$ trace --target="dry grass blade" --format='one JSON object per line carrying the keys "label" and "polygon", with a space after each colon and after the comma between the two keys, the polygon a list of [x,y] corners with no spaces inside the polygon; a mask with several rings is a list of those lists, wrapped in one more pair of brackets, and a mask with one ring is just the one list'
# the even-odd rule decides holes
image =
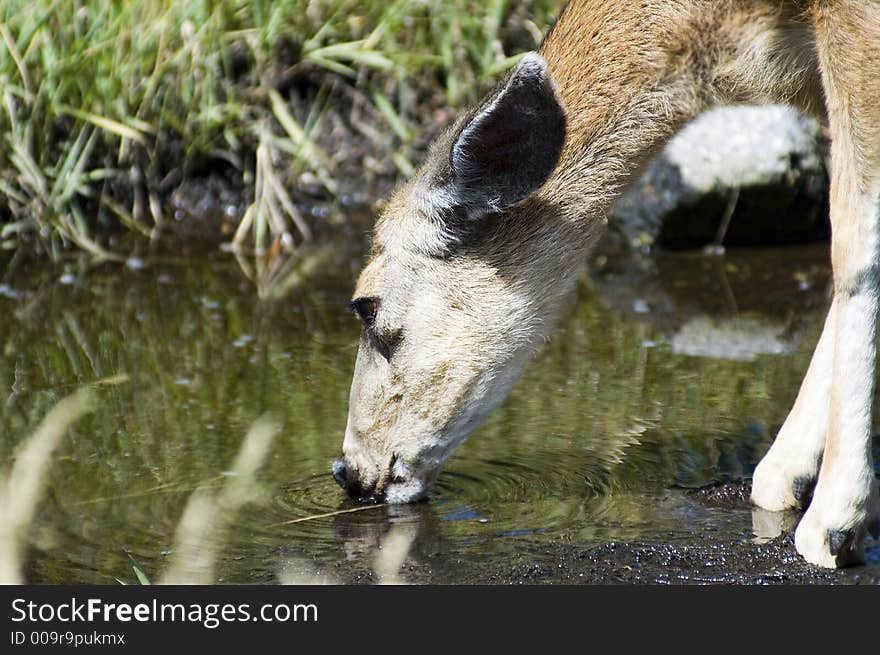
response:
{"label": "dry grass blade", "polygon": [[289,525],[342,515],[357,512],[371,510],[387,506],[384,504],[374,504],[372,505],[367,505],[341,510],[314,515],[311,515],[269,525],[269,528]]}
{"label": "dry grass blade", "polygon": [[27,70],[22,57],[16,45],[15,41],[6,24],[0,22],[0,35],[19,72],[25,89],[28,94],[32,93],[32,89]]}
{"label": "dry grass blade", "polygon": [[[379,52],[365,48],[365,43],[361,41],[354,41],[334,44],[314,50],[307,54],[306,58],[325,66],[330,62],[336,63],[341,62],[349,62],[356,63],[379,70],[388,71],[394,69],[394,62],[383,54]],[[336,72],[340,71],[335,67],[331,67]]]}
{"label": "dry grass blade", "polygon": [[190,497],[176,531],[171,563],[162,578],[162,584],[211,584],[215,582],[215,565],[220,547],[236,514],[243,506],[257,497],[256,475],[266,458],[279,426],[264,416],[255,422],[246,436],[234,462],[232,471],[216,495],[204,488],[196,490]]}
{"label": "dry grass blade", "polygon": [[25,140],[10,140],[11,148],[10,160],[16,171],[16,178],[19,183],[21,190],[34,197],[45,207],[50,202],[50,195],[47,177],[32,156]]}
{"label": "dry grass blade", "polygon": [[[330,192],[335,194],[339,188],[331,173],[332,163],[326,154],[315,142],[307,130],[303,128],[290,112],[284,101],[276,90],[270,89],[269,94],[273,115],[288,136],[293,147],[292,149],[296,156],[296,163],[303,162],[313,170],[322,183]],[[278,145],[283,147],[284,141],[278,139]]]}
{"label": "dry grass blade", "polygon": [[259,143],[256,155],[256,170],[254,190],[254,200],[246,211],[232,241],[233,250],[240,250],[249,233],[253,234],[254,250],[259,255],[264,253],[268,245],[267,241],[270,235],[281,244],[289,249],[293,246],[293,240],[287,228],[287,218],[291,220],[305,240],[311,239],[311,231],[288,195],[275,170],[272,143],[274,138],[267,126],[263,124],[259,129]]}
{"label": "dry grass blade", "polygon": [[23,444],[10,471],[4,476],[0,476],[0,584],[22,584],[21,565],[21,551],[26,539],[28,528],[33,522],[43,490],[43,480],[52,460],[52,455],[69,427],[92,408],[92,393],[86,389],[81,389],[57,403],[43,420],[37,429]]}
{"label": "dry grass blade", "polygon": [[144,135],[137,129],[128,126],[118,121],[87,111],[64,105],[60,105],[55,108],[61,113],[69,115],[92,124],[121,138],[127,138],[142,144],[147,143]]}

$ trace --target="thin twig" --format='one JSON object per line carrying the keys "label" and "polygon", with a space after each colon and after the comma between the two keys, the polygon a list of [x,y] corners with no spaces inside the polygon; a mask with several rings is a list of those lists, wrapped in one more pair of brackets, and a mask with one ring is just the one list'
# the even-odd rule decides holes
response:
{"label": "thin twig", "polygon": [[299,523],[314,520],[331,517],[344,514],[362,511],[379,508],[388,506],[385,504],[373,504],[344,510],[340,510],[321,514],[308,516],[268,525],[265,527],[270,528]]}

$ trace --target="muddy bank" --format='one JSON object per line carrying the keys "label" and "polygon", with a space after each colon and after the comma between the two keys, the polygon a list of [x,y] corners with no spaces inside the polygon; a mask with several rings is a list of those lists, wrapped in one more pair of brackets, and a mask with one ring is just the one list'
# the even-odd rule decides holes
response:
{"label": "muddy bank", "polygon": [[[621,246],[635,249],[752,246],[827,240],[830,231],[827,216],[828,177],[825,166],[827,145],[819,123],[789,107],[775,105],[764,107],[725,107],[708,112],[680,131],[633,182],[610,211],[609,239]],[[309,170],[294,174],[280,171],[299,212],[319,239],[353,219],[380,211],[384,201],[398,183],[412,174],[425,158],[430,143],[456,119],[457,111],[449,108],[443,94],[425,83],[406,97],[406,114],[422,118],[420,128],[407,142],[392,130],[382,129],[383,115],[353,89],[344,89],[323,118],[325,128],[315,135],[315,144],[326,156],[322,175]],[[172,176],[175,185],[166,189],[162,233],[173,239],[196,240],[213,245],[229,240],[253,199],[253,182],[248,174],[223,166]],[[288,108],[293,116],[305,118],[323,79],[304,72],[288,89]]]}
{"label": "muddy bank", "polygon": [[[652,247],[679,248],[761,245],[828,240],[826,144],[818,123],[785,106],[721,108],[707,113],[677,134],[632,184],[611,210],[609,238],[621,245],[639,250]],[[431,141],[454,120],[457,112],[445,106],[443,96],[426,88],[412,96],[410,114],[431,118],[412,141],[405,143],[392,131],[376,129],[383,119],[375,108],[357,101],[353,91],[325,115],[325,129],[316,136],[316,144],[326,152],[333,181],[306,171],[287,180],[299,213],[319,235],[348,221],[351,216],[379,210],[394,186],[423,161]],[[229,170],[187,177],[166,196],[164,230],[180,239],[200,239],[209,243],[228,241],[254,196],[245,176]],[[306,115],[310,89],[307,76],[305,85],[290,95],[290,110],[295,116]]]}
{"label": "muddy bank", "polygon": [[796,554],[791,536],[784,536],[758,546],[744,541],[703,540],[697,544],[650,542],[619,543],[611,542],[587,551],[564,546],[555,555],[555,565],[531,565],[526,561],[501,575],[477,576],[467,582],[478,583],[527,584],[654,584],[662,585],[725,584],[731,585],[804,584],[880,584],[880,573],[875,569],[853,568],[840,571],[824,570],[807,564]]}
{"label": "muddy bank", "polygon": [[[412,542],[401,576],[408,583],[532,585],[541,584],[762,585],[792,584],[803,585],[880,585],[880,542],[868,539],[868,564],[837,570],[824,569],[807,564],[796,552],[791,531],[799,518],[797,513],[774,514],[771,518],[783,532],[774,536],[756,536],[754,530],[766,525],[766,517],[750,517],[753,512],[748,500],[751,485],[746,481],[737,481],[693,490],[671,490],[664,498],[653,501],[659,506],[666,504],[678,505],[688,514],[722,514],[722,523],[702,525],[704,529],[693,533],[672,530],[649,539],[613,540],[589,546],[563,542],[545,543],[523,540],[504,562],[487,562],[471,558],[450,558],[436,540],[436,532],[425,519],[426,511],[389,510],[390,519],[383,535],[365,536],[363,518],[340,517],[336,523],[337,535],[359,545],[349,551],[358,555],[353,559],[364,559],[385,543],[382,538],[395,524],[406,523],[401,517],[408,515],[410,528],[419,532]],[[382,580],[374,569],[355,566],[350,561],[326,570],[323,575],[351,584],[373,584]]]}

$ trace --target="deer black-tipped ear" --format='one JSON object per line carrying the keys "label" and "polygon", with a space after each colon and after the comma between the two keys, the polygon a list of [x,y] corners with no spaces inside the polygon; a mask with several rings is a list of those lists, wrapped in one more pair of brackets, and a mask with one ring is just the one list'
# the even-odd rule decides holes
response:
{"label": "deer black-tipped ear", "polygon": [[452,180],[447,189],[447,200],[452,204],[472,210],[499,211],[528,197],[540,188],[556,167],[565,139],[566,118],[545,61],[539,54],[533,52],[525,55],[509,76],[492,95],[465,120],[454,139],[450,154]]}

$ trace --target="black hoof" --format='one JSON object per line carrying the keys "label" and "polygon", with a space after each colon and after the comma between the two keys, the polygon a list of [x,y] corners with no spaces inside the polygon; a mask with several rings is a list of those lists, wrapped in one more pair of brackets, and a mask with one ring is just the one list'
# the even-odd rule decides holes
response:
{"label": "black hoof", "polygon": [[798,477],[793,482],[792,492],[794,497],[801,506],[806,506],[812,494],[813,489],[815,485],[815,479],[811,477]]}
{"label": "black hoof", "polygon": [[851,530],[829,530],[827,537],[831,555],[838,557],[844,549],[851,546],[854,536],[854,532]]}

